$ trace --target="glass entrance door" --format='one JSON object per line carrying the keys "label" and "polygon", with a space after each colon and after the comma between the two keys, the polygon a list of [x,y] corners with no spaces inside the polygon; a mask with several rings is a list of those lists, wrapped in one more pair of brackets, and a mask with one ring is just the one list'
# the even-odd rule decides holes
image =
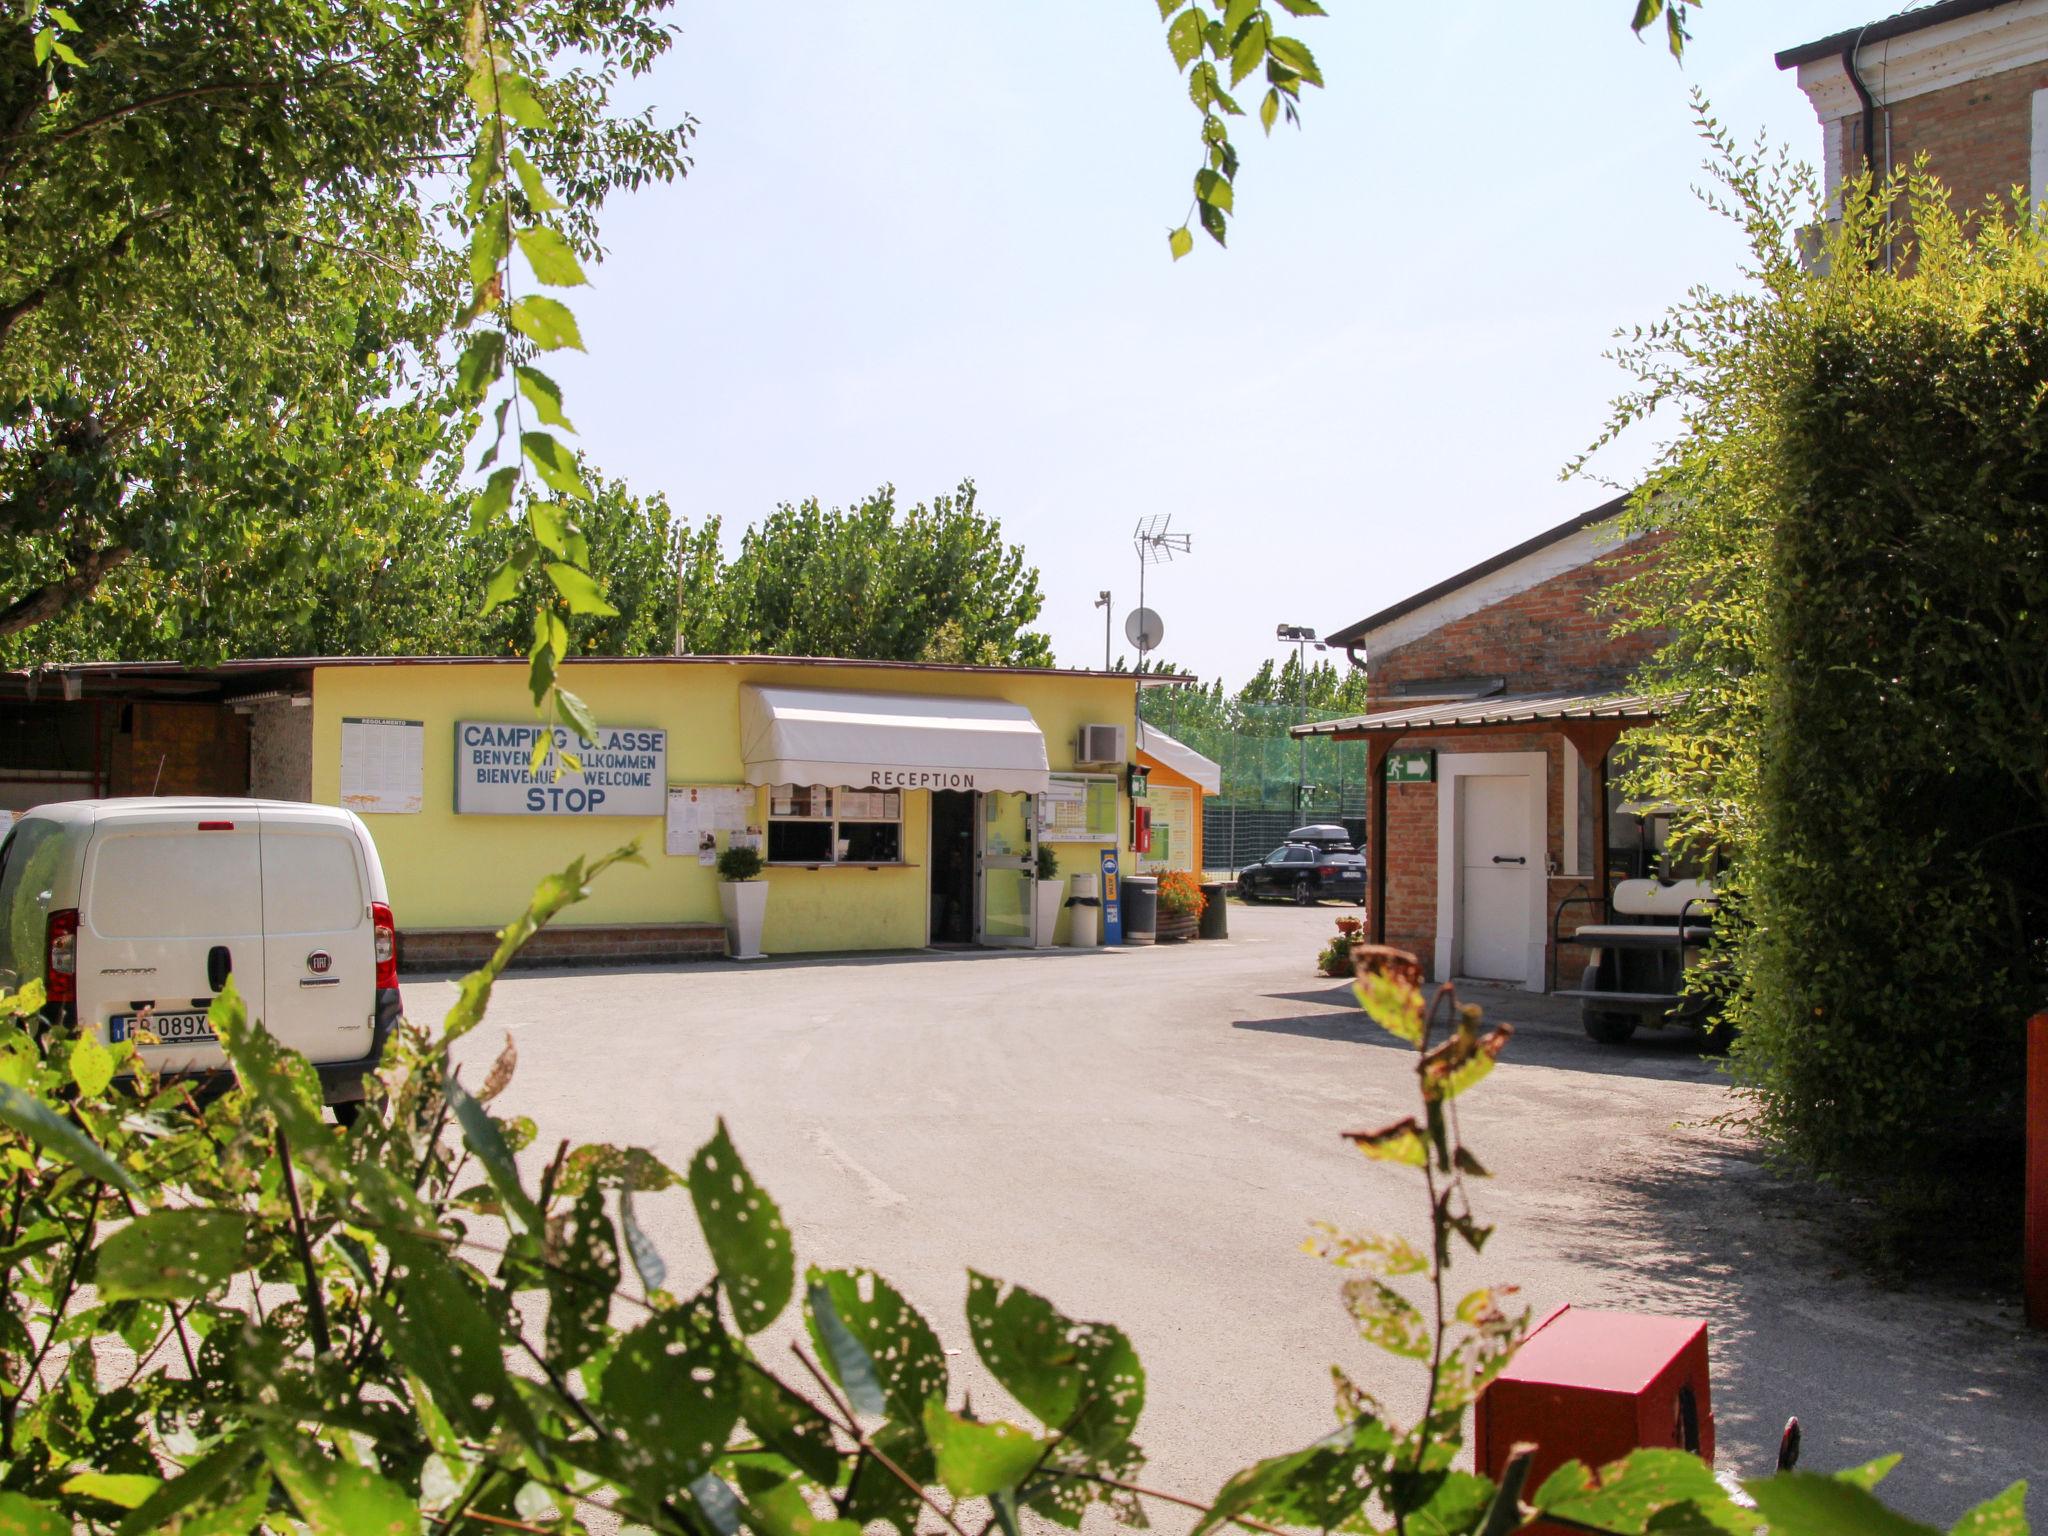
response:
{"label": "glass entrance door", "polygon": [[1029,947],[1033,940],[1033,887],[1035,879],[1035,834],[1030,796],[1021,792],[984,792],[977,795],[975,854],[977,939],[982,945]]}

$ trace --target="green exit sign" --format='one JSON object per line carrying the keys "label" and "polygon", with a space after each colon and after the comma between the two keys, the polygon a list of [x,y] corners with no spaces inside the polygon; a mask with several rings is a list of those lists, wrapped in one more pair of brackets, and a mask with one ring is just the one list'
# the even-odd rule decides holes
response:
{"label": "green exit sign", "polygon": [[1435,753],[1433,749],[1390,751],[1386,758],[1385,777],[1387,782],[1393,784],[1430,783],[1435,781]]}

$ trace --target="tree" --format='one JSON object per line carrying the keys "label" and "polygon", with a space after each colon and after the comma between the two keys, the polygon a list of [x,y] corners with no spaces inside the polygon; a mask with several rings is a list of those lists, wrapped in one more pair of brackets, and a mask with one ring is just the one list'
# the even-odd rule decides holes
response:
{"label": "tree", "polygon": [[[956,491],[898,513],[891,485],[849,509],[824,510],[816,498],[782,505],[760,525],[749,529],[733,562],[718,567],[701,544],[693,546],[694,572],[684,589],[681,627],[686,649],[700,653],[809,655],[1020,666],[1051,665],[1049,638],[1029,628],[1043,608],[1036,568],[1026,564],[1023,549],[1004,541],[1000,521],[977,512],[975,486],[967,479]],[[702,533],[715,540],[716,523]]]}
{"label": "tree", "polygon": [[[461,241],[477,220],[448,176],[469,154],[476,108],[465,92],[481,42],[467,6],[273,0],[226,8],[196,0],[118,0],[77,19],[45,6],[35,36],[12,30],[0,52],[0,586],[0,635],[49,621],[131,562],[196,590],[207,566],[273,579],[290,569],[310,578],[362,549],[327,534],[349,520],[374,548],[422,513],[418,492],[440,486],[475,428],[440,343],[460,315]],[[607,105],[616,78],[645,70],[671,37],[653,17],[665,0],[540,0],[505,23],[502,35],[561,64],[519,109],[532,129],[516,196],[522,215],[546,208],[563,249],[596,255],[595,213],[611,189],[682,174],[691,123],[657,128],[648,114],[614,116]]]}

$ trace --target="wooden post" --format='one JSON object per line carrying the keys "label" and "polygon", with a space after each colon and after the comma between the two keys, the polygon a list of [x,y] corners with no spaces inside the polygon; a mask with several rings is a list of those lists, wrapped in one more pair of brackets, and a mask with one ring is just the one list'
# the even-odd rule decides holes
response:
{"label": "wooden post", "polygon": [[1601,902],[1599,921],[1609,920],[1606,904],[1609,892],[1608,871],[1608,756],[1625,727],[1616,720],[1571,720],[1562,723],[1561,733],[1579,753],[1583,766],[1592,772],[1594,788],[1593,841],[1593,867],[1590,873],[1594,894]]}
{"label": "wooden post", "polygon": [[1366,770],[1368,828],[1368,931],[1374,944],[1386,943],[1387,790],[1384,765],[1395,738],[1374,736],[1367,739]]}
{"label": "wooden post", "polygon": [[2026,1319],[2033,1328],[2048,1330],[2048,1013],[2038,1013],[2027,1022],[2027,1042],[2025,1126],[2026,1171],[2023,1252],[2023,1283]]}

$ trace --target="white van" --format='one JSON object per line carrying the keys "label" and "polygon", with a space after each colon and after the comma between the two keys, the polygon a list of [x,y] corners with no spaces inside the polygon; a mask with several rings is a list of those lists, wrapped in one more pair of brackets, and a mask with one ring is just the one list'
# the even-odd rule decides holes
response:
{"label": "white van", "polygon": [[13,988],[40,977],[45,983],[49,1014],[63,1023],[79,1020],[109,1042],[127,1038],[140,1021],[161,1043],[143,1046],[144,1059],[162,1072],[206,1074],[225,1070],[225,1058],[207,1021],[208,1005],[231,973],[252,1017],[314,1064],[339,1119],[350,1121],[400,1011],[395,927],[375,846],[360,817],[336,807],[248,799],[164,797],[58,802],[29,810],[0,841],[0,983]]}

